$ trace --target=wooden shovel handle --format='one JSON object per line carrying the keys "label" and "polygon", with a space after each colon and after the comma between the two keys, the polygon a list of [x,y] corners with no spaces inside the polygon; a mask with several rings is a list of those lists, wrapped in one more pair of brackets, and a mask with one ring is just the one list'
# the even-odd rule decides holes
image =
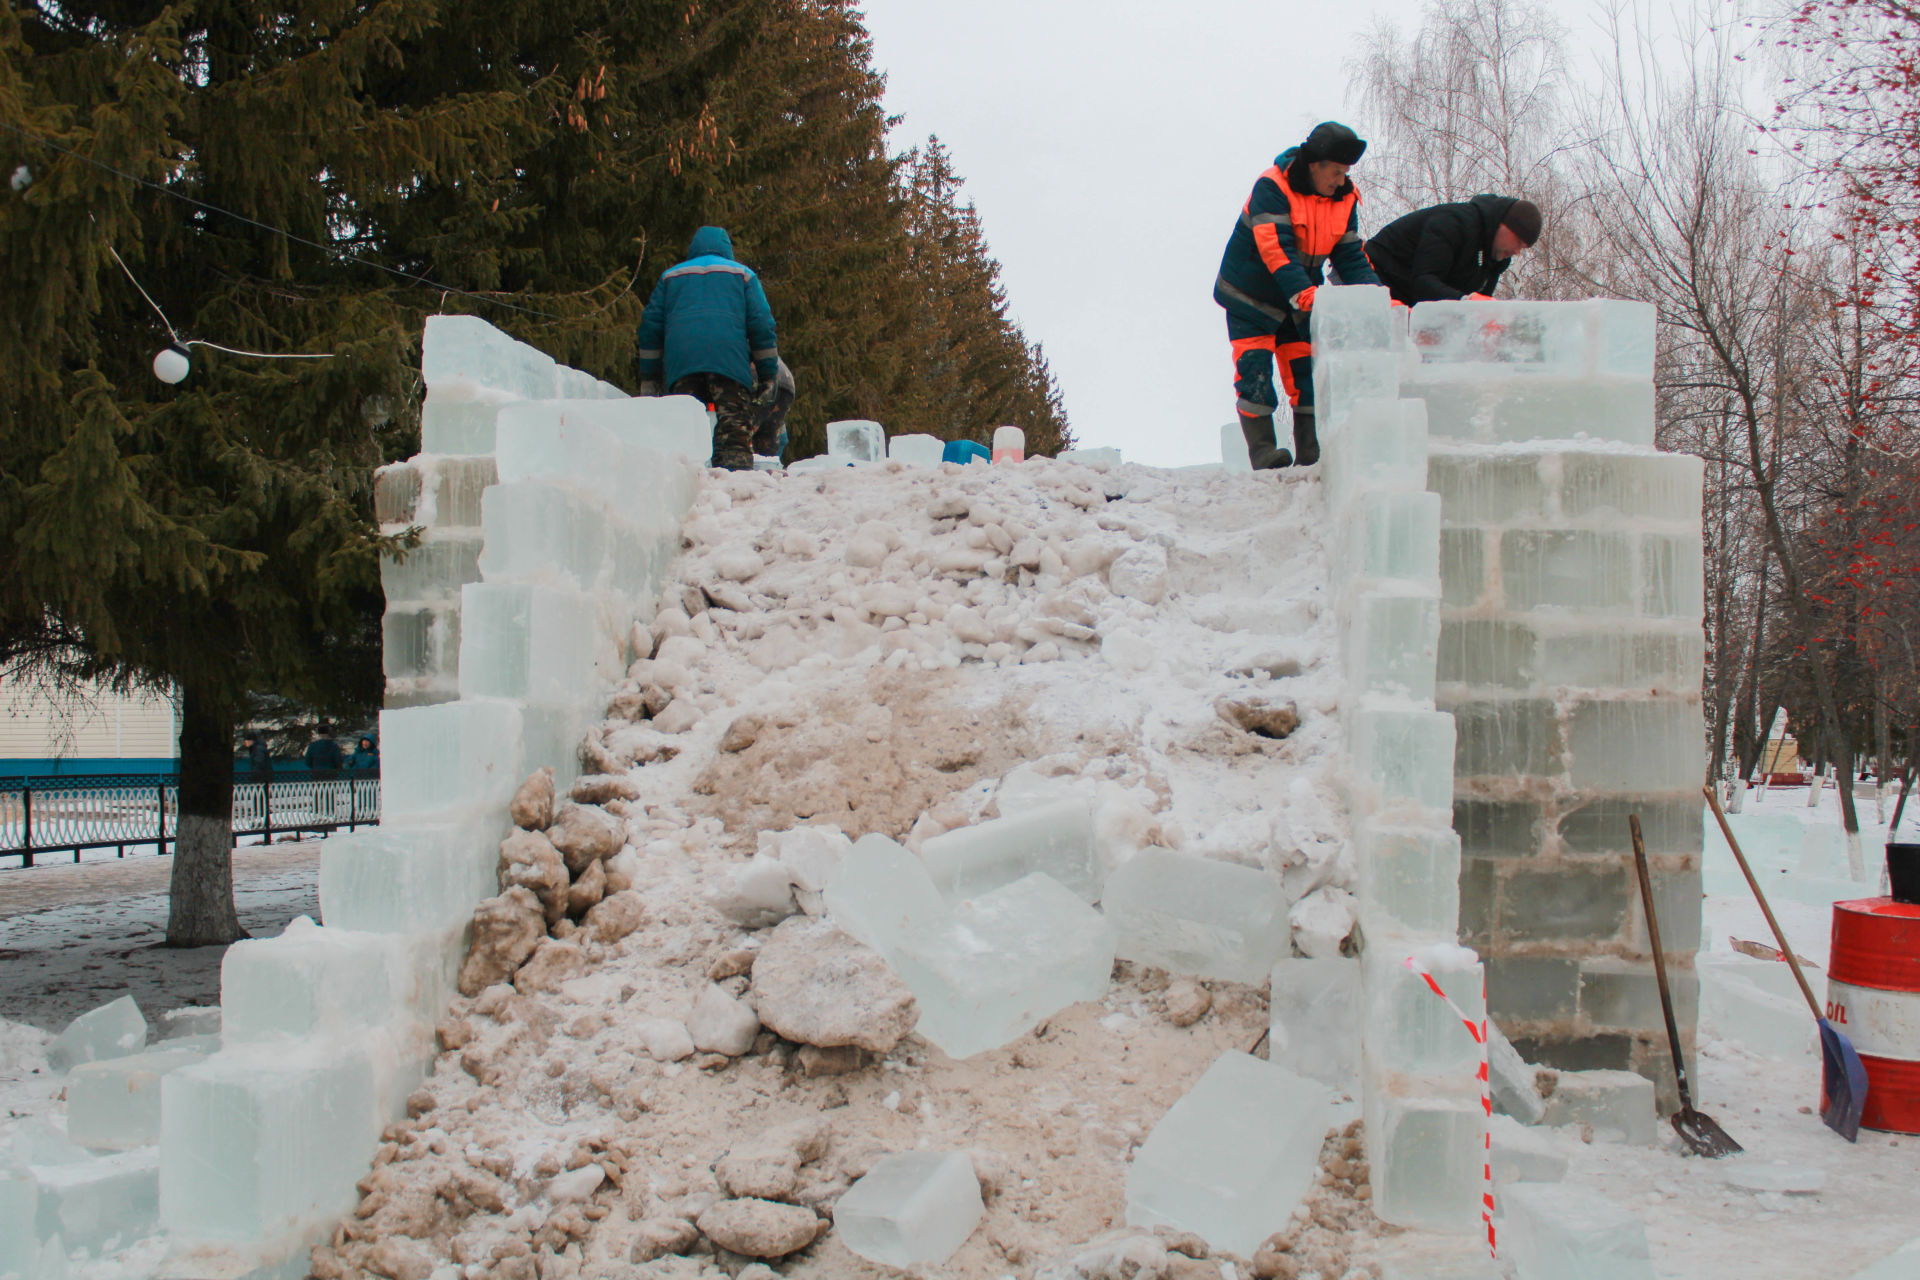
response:
{"label": "wooden shovel handle", "polygon": [[1725,815],[1712,785],[1703,786],[1703,792],[1730,848],[1734,855],[1772,931],[1777,943],[1792,971],[1816,1020],[1823,1019],[1824,1014],[1807,981],[1804,974],[1743,854]]}

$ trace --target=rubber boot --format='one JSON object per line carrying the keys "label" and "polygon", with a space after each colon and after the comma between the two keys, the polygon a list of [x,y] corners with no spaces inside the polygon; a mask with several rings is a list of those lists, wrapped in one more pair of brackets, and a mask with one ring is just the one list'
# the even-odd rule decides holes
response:
{"label": "rubber boot", "polygon": [[1271,414],[1256,416],[1240,413],[1239,420],[1247,445],[1252,469],[1259,470],[1284,468],[1292,464],[1293,456],[1287,449],[1277,446],[1274,419]]}
{"label": "rubber boot", "polygon": [[1296,465],[1308,466],[1318,463],[1320,452],[1316,429],[1316,418],[1313,408],[1294,408],[1293,415],[1293,435],[1295,447],[1293,458]]}

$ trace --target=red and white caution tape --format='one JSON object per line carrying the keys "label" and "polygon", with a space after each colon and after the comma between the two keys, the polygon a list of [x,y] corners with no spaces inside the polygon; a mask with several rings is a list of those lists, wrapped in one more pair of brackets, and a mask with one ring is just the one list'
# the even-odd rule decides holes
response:
{"label": "red and white caution tape", "polygon": [[[1480,1050],[1477,1076],[1481,1087],[1483,1111],[1486,1118],[1483,1166],[1483,1189],[1481,1215],[1486,1229],[1490,1255],[1497,1256],[1497,1244],[1493,1216],[1495,1204],[1491,1171],[1491,1125],[1492,1107],[1487,1049],[1487,1034],[1484,1020],[1476,1022],[1451,999],[1432,976],[1412,956],[1403,960],[1404,966],[1420,977],[1431,991],[1438,997],[1458,1016]],[[1483,1004],[1485,996],[1483,979]]]}

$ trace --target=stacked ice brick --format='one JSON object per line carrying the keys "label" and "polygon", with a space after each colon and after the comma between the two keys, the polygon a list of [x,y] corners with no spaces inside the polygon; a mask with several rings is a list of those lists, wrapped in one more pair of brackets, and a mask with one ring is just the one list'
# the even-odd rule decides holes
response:
{"label": "stacked ice brick", "polygon": [[[1315,397],[1323,446],[1323,467],[1343,649],[1350,804],[1359,865],[1360,913],[1365,944],[1360,986],[1361,1076],[1376,1212],[1399,1226],[1468,1232],[1478,1224],[1486,1129],[1478,1074],[1483,1054],[1460,1017],[1432,994],[1406,961],[1430,973],[1469,1018],[1484,1017],[1483,977],[1478,957],[1456,945],[1459,842],[1451,828],[1455,723],[1433,700],[1441,620],[1440,499],[1427,491],[1428,407],[1401,392],[1406,312],[1393,309],[1385,289],[1358,286],[1322,292],[1313,317]],[[1275,972],[1275,990],[1291,990],[1295,984],[1284,960]]]}
{"label": "stacked ice brick", "polygon": [[[632,624],[646,616],[673,553],[711,440],[706,409],[688,397],[633,400],[470,317],[429,319],[422,360],[427,389],[422,455],[382,475],[383,516],[424,525],[423,554],[387,566],[389,675],[406,680],[381,718],[384,811],[378,829],[332,837],[323,851],[319,888],[325,928],[297,920],[282,937],[234,945],[222,966],[223,1049],[164,1078],[159,1213],[176,1249],[225,1252],[240,1265],[304,1267],[304,1248],[332,1217],[351,1208],[383,1124],[397,1118],[431,1060],[431,1029],[449,997],[475,903],[496,892],[495,867],[510,794],[531,769],[550,764],[563,787],[578,770],[578,747],[608,680],[621,674]],[[432,664],[395,668],[396,641],[424,610]]]}
{"label": "stacked ice brick", "polygon": [[1462,840],[1460,935],[1486,959],[1491,1013],[1529,1060],[1570,1069],[1638,1070],[1670,1093],[1669,1055],[1632,860],[1628,814],[1640,815],[1684,1041],[1691,1042],[1698,1000],[1691,959],[1700,941],[1700,788],[1703,779],[1701,461],[1653,449],[1654,310],[1642,304],[1595,300],[1582,303],[1430,303],[1414,309],[1402,393],[1425,398],[1433,443],[1428,484],[1440,501],[1443,595],[1437,694],[1459,725],[1453,784],[1454,825]]}

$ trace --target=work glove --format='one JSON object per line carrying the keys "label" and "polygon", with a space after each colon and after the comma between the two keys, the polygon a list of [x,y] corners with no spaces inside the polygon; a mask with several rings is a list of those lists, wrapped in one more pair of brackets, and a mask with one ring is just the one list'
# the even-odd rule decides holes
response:
{"label": "work glove", "polygon": [[778,385],[775,379],[762,379],[757,382],[755,390],[754,399],[756,406],[762,409],[769,409],[773,407],[778,397]]}
{"label": "work glove", "polygon": [[1465,295],[1463,300],[1484,301],[1493,301],[1492,297],[1486,294],[1476,292]]}
{"label": "work glove", "polygon": [[1313,305],[1317,286],[1310,286],[1295,295],[1290,302],[1295,309],[1305,312],[1311,312]]}

